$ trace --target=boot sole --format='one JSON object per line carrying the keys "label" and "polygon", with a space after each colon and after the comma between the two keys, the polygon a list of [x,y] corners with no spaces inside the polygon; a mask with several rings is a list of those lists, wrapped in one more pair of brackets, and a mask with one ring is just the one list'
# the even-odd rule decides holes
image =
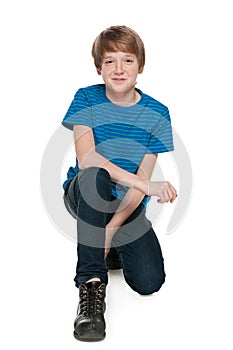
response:
{"label": "boot sole", "polygon": [[75,338],[76,339],[81,341],[92,342],[104,340],[106,333],[100,334],[95,331],[91,331],[86,333],[85,335],[81,335],[74,331],[73,334]]}

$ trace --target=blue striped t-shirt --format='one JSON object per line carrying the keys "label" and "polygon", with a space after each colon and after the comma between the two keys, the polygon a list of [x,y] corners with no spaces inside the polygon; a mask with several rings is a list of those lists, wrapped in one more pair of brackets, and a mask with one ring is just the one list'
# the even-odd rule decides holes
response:
{"label": "blue striped t-shirt", "polygon": [[[124,107],[113,104],[106,96],[105,88],[105,84],[99,84],[83,88],[78,90],[62,122],[64,126],[72,130],[74,125],[78,124],[85,125],[92,128],[97,152],[116,165],[132,173],[136,172],[145,154],[151,153],[155,154],[174,150],[173,144],[172,131],[168,108],[148,95],[144,94],[141,90],[136,89],[142,97],[138,103],[132,106]],[[119,186],[112,182],[112,194],[116,197],[122,199],[127,190],[127,186]],[[66,186],[79,171],[78,165],[78,161],[76,158],[76,166],[68,168],[67,179],[63,185],[64,190]],[[143,200],[143,205],[147,204],[149,197],[145,196]]]}

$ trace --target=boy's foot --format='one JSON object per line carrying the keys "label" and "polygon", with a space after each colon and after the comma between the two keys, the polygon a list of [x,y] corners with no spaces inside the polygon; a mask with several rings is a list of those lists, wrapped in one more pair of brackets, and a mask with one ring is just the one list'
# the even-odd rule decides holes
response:
{"label": "boy's foot", "polygon": [[111,248],[109,253],[106,258],[106,263],[109,270],[113,270],[122,269],[122,263],[120,258],[115,248]]}
{"label": "boy's foot", "polygon": [[105,298],[106,285],[104,283],[95,281],[86,283],[79,286],[79,295],[80,299],[78,308],[77,315],[74,325],[74,337],[79,340],[84,341],[99,341],[105,339],[105,330],[106,326],[104,316],[106,305],[104,300]]}

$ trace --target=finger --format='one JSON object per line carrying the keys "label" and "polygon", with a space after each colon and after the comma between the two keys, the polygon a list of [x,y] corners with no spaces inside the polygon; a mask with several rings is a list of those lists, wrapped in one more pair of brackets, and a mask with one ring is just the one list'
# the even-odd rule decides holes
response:
{"label": "finger", "polygon": [[167,193],[169,198],[168,201],[172,202],[171,203],[176,199],[177,195],[177,193],[174,187],[169,183],[168,184],[168,185],[166,189],[167,189]]}
{"label": "finger", "polygon": [[176,199],[177,195],[177,193],[176,189],[172,186],[171,187],[172,191],[172,195],[171,202],[172,202]]}
{"label": "finger", "polygon": [[177,195],[176,190],[171,186],[170,186],[165,189],[164,190],[159,197],[160,198],[156,201],[161,204],[171,202],[171,203],[176,199]]}
{"label": "finger", "polygon": [[160,195],[158,200],[157,201],[158,203],[163,204],[165,203],[165,199],[164,195]]}
{"label": "finger", "polygon": [[172,197],[172,193],[169,187],[170,186],[166,186],[163,190],[162,197],[163,203],[166,203],[170,201]]}
{"label": "finger", "polygon": [[172,200],[171,198],[171,203],[173,203],[177,197],[178,196],[176,192],[173,194]]}
{"label": "finger", "polygon": [[173,202],[173,201],[175,198],[175,193],[173,189],[174,188],[169,188],[168,193],[169,198],[168,202],[171,201],[169,202]]}
{"label": "finger", "polygon": [[170,201],[172,197],[172,192],[169,188],[167,189],[166,190],[165,195],[164,195],[166,203]]}
{"label": "finger", "polygon": [[109,248],[105,248],[105,260],[108,254],[109,254],[110,250]]}

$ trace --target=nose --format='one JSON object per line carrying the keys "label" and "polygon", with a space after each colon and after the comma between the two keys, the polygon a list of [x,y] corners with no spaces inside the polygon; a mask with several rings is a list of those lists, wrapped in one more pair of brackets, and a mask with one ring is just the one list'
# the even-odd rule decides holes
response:
{"label": "nose", "polygon": [[122,74],[123,72],[123,68],[122,61],[120,60],[115,62],[114,70],[116,74]]}

